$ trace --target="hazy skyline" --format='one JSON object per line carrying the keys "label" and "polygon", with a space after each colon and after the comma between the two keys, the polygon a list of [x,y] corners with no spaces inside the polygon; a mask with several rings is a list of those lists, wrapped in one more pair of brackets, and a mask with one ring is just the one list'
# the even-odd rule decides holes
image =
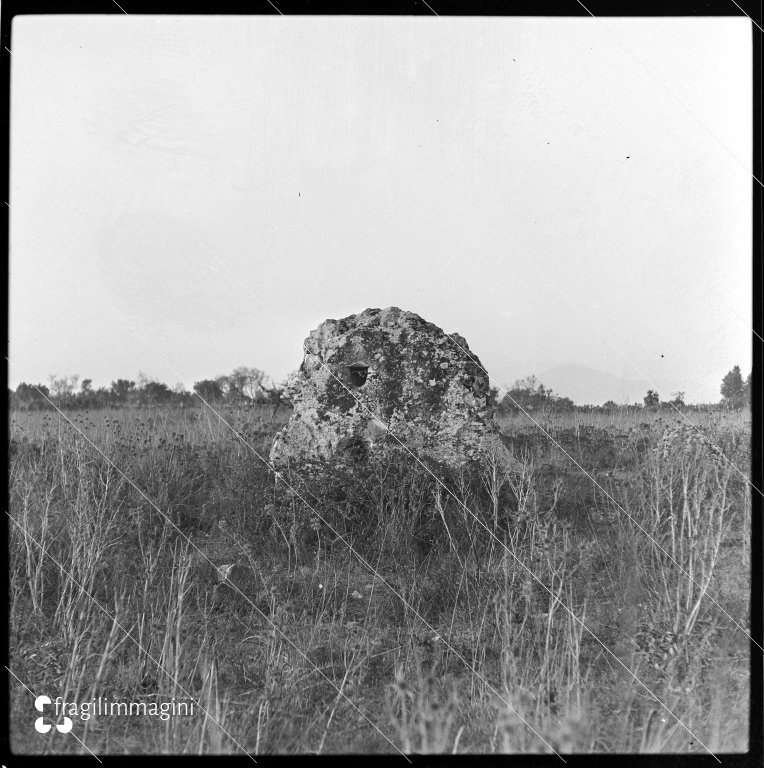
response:
{"label": "hazy skyline", "polygon": [[241,365],[256,366],[279,381],[301,363],[303,339],[321,322],[375,307],[399,306],[466,338],[497,385],[566,364],[579,364],[625,379],[672,383],[692,401],[718,401],[721,378],[736,363],[746,376],[751,366],[751,23],[746,19],[619,19],[26,16],[12,22],[9,386],[75,373],[99,386],[143,372],[170,385],[214,377]]}

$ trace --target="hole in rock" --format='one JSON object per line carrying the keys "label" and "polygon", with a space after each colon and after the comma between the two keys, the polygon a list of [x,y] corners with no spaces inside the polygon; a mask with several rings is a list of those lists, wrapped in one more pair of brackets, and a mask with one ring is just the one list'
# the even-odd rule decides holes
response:
{"label": "hole in rock", "polygon": [[349,381],[352,386],[359,387],[366,383],[368,372],[368,365],[361,363],[355,363],[348,366],[348,375]]}

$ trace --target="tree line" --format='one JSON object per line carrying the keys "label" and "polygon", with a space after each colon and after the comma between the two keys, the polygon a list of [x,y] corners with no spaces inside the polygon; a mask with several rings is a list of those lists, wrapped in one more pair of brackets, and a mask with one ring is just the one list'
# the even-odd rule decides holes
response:
{"label": "tree line", "polygon": [[532,411],[541,409],[555,411],[564,411],[576,409],[576,404],[569,398],[559,396],[540,382],[534,374],[515,381],[501,399],[497,388],[490,388],[490,402],[500,414],[521,410]]}
{"label": "tree line", "polygon": [[[93,388],[91,379],[83,378],[78,390],[79,376],[50,376],[48,385],[20,383],[15,391],[9,389],[9,404],[11,408],[30,410],[49,408],[90,409],[153,406],[163,405],[185,407],[197,404],[200,398],[209,403],[246,405],[259,403],[273,405],[275,410],[282,404],[288,404],[284,396],[284,383],[276,384],[257,368],[240,366],[229,374],[194,382],[191,393],[180,384],[172,388],[139,372],[136,382],[125,378],[112,381],[110,387]],[[600,406],[578,406],[569,398],[560,396],[542,384],[534,374],[516,381],[501,399],[497,388],[491,388],[489,399],[499,414],[523,410],[569,411],[582,408],[609,411],[623,408],[656,410],[662,408],[685,407],[685,392],[674,392],[668,401],[662,401],[657,391],[649,389],[641,405],[622,406],[611,400]],[[738,409],[749,406],[751,393],[751,373],[744,381],[739,366],[735,365],[723,378],[720,389],[722,397],[720,405],[725,408]]]}
{"label": "tree line", "polygon": [[[643,399],[643,404],[623,405],[611,400],[600,406],[589,406],[577,405],[569,398],[559,396],[540,382],[534,374],[523,379],[516,380],[503,397],[499,398],[498,388],[491,388],[491,403],[500,414],[523,410],[567,411],[577,409],[612,411],[627,409],[636,410],[643,409],[654,410],[686,407],[684,391],[673,392],[669,400],[661,400],[659,392],[649,389]],[[720,389],[722,399],[718,405],[730,409],[740,409],[749,405],[751,394],[751,374],[744,380],[739,366],[735,365],[723,378]]]}
{"label": "tree line", "polygon": [[172,388],[140,372],[136,381],[121,378],[111,382],[109,387],[93,388],[91,378],[80,379],[78,375],[66,376],[50,375],[47,384],[30,384],[22,382],[15,390],[9,389],[9,407],[24,410],[34,410],[57,407],[67,409],[86,409],[93,410],[105,408],[164,406],[187,407],[199,403],[199,397],[211,403],[244,405],[257,403],[277,406],[286,402],[283,397],[284,385],[274,383],[258,368],[241,366],[229,374],[196,382],[190,392],[181,383]]}
{"label": "tree line", "polygon": [[[723,408],[735,410],[750,406],[751,397],[751,372],[744,381],[739,365],[735,365],[723,378],[720,388],[720,393],[722,397],[720,404]],[[673,406],[684,407],[684,392],[677,392],[672,395],[672,399],[666,402],[662,402],[657,391],[650,389],[643,399],[645,409],[654,409]]]}

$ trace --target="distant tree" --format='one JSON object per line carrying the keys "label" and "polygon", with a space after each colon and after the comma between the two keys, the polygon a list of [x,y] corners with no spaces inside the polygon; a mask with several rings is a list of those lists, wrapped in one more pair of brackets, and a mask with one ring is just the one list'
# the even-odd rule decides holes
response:
{"label": "distant tree", "polygon": [[645,408],[657,408],[660,404],[660,400],[658,392],[650,389],[647,393],[643,399]]}
{"label": "distant tree", "polygon": [[222,399],[224,394],[220,383],[216,380],[210,380],[208,379],[193,383],[193,390],[202,398],[207,401],[217,401]]}
{"label": "distant tree", "polygon": [[522,379],[516,380],[513,385],[513,389],[529,391],[535,391],[540,384],[536,376],[532,374]]}
{"label": "distant tree", "polygon": [[79,374],[59,377],[52,373],[49,377],[51,397],[65,404],[71,399],[75,388],[79,379]]}
{"label": "distant tree", "polygon": [[268,382],[268,378],[262,370],[250,366],[249,368],[237,368],[233,373],[242,378],[241,389],[245,396],[253,400],[257,400],[263,398],[264,394],[264,388]]}
{"label": "distant tree", "polygon": [[533,410],[542,403],[546,395],[546,390],[534,374],[521,379],[516,380],[508,390],[501,403],[502,410]]}
{"label": "distant tree", "polygon": [[[746,383],[743,379],[739,366],[735,365],[724,377],[721,384],[720,391],[723,397],[722,404],[728,407],[735,408],[740,408],[746,405],[749,401],[746,392]],[[750,389],[750,374],[747,381]]]}
{"label": "distant tree", "polygon": [[49,403],[46,399],[50,393],[48,387],[42,384],[32,385],[22,382],[17,387],[15,393],[15,400],[18,407],[29,410],[50,407]]}
{"label": "distant tree", "polygon": [[129,393],[134,390],[136,382],[125,379],[120,379],[111,382],[111,391],[114,397],[118,402],[123,403],[127,402]]}
{"label": "distant tree", "polygon": [[113,404],[114,396],[110,389],[101,386],[90,395],[90,401],[91,405],[88,407],[97,408],[105,408],[109,407]]}
{"label": "distant tree", "polygon": [[226,376],[218,377],[218,382],[227,399],[231,401],[239,401],[246,400],[254,402],[263,396],[263,385],[265,378],[264,372],[259,369],[253,367],[239,366]]}
{"label": "distant tree", "polygon": [[80,387],[80,392],[73,396],[72,401],[72,406],[79,408],[90,408],[95,406],[94,397],[94,393],[92,389],[92,379],[87,378],[82,380]]}
{"label": "distant tree", "polygon": [[231,389],[229,377],[228,375],[218,375],[213,381],[216,383],[222,394],[222,398],[227,398],[229,394],[232,390]]}
{"label": "distant tree", "polygon": [[544,386],[534,374],[523,379],[516,380],[498,405],[499,412],[521,409],[531,411],[538,408],[544,408],[556,410],[566,410],[576,407],[571,399],[558,396],[551,389]]}
{"label": "distant tree", "polygon": [[615,401],[609,400],[602,405],[603,409],[607,411],[613,411],[617,409],[618,405]]}
{"label": "distant tree", "polygon": [[173,404],[182,407],[189,407],[199,402],[192,392],[185,389],[184,383],[177,383],[173,389],[171,399]]}
{"label": "distant tree", "polygon": [[679,391],[672,393],[671,398],[669,404],[677,408],[685,407],[685,403],[684,401],[685,395],[685,391]]}
{"label": "distant tree", "polygon": [[139,395],[141,404],[148,404],[155,405],[167,402],[171,399],[172,392],[167,385],[161,382],[155,381],[148,381],[139,390]]}
{"label": "distant tree", "polygon": [[281,405],[291,405],[286,397],[286,382],[277,383],[271,382],[263,385],[263,391],[267,402],[274,405],[271,417],[273,419]]}

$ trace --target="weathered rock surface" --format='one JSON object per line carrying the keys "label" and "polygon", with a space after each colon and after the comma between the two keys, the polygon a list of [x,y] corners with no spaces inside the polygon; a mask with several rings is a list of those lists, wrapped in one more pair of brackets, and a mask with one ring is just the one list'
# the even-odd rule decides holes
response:
{"label": "weathered rock surface", "polygon": [[305,341],[305,356],[300,369],[290,376],[286,390],[295,407],[287,426],[275,437],[270,456],[275,466],[296,465],[305,460],[330,461],[339,455],[365,461],[384,448],[402,443],[418,457],[428,457],[454,468],[480,457],[488,445],[495,442],[498,431],[489,402],[489,382],[476,356],[470,352],[466,340],[456,333],[450,335],[415,314],[393,307],[386,309],[370,309],[344,319],[324,321]]}

